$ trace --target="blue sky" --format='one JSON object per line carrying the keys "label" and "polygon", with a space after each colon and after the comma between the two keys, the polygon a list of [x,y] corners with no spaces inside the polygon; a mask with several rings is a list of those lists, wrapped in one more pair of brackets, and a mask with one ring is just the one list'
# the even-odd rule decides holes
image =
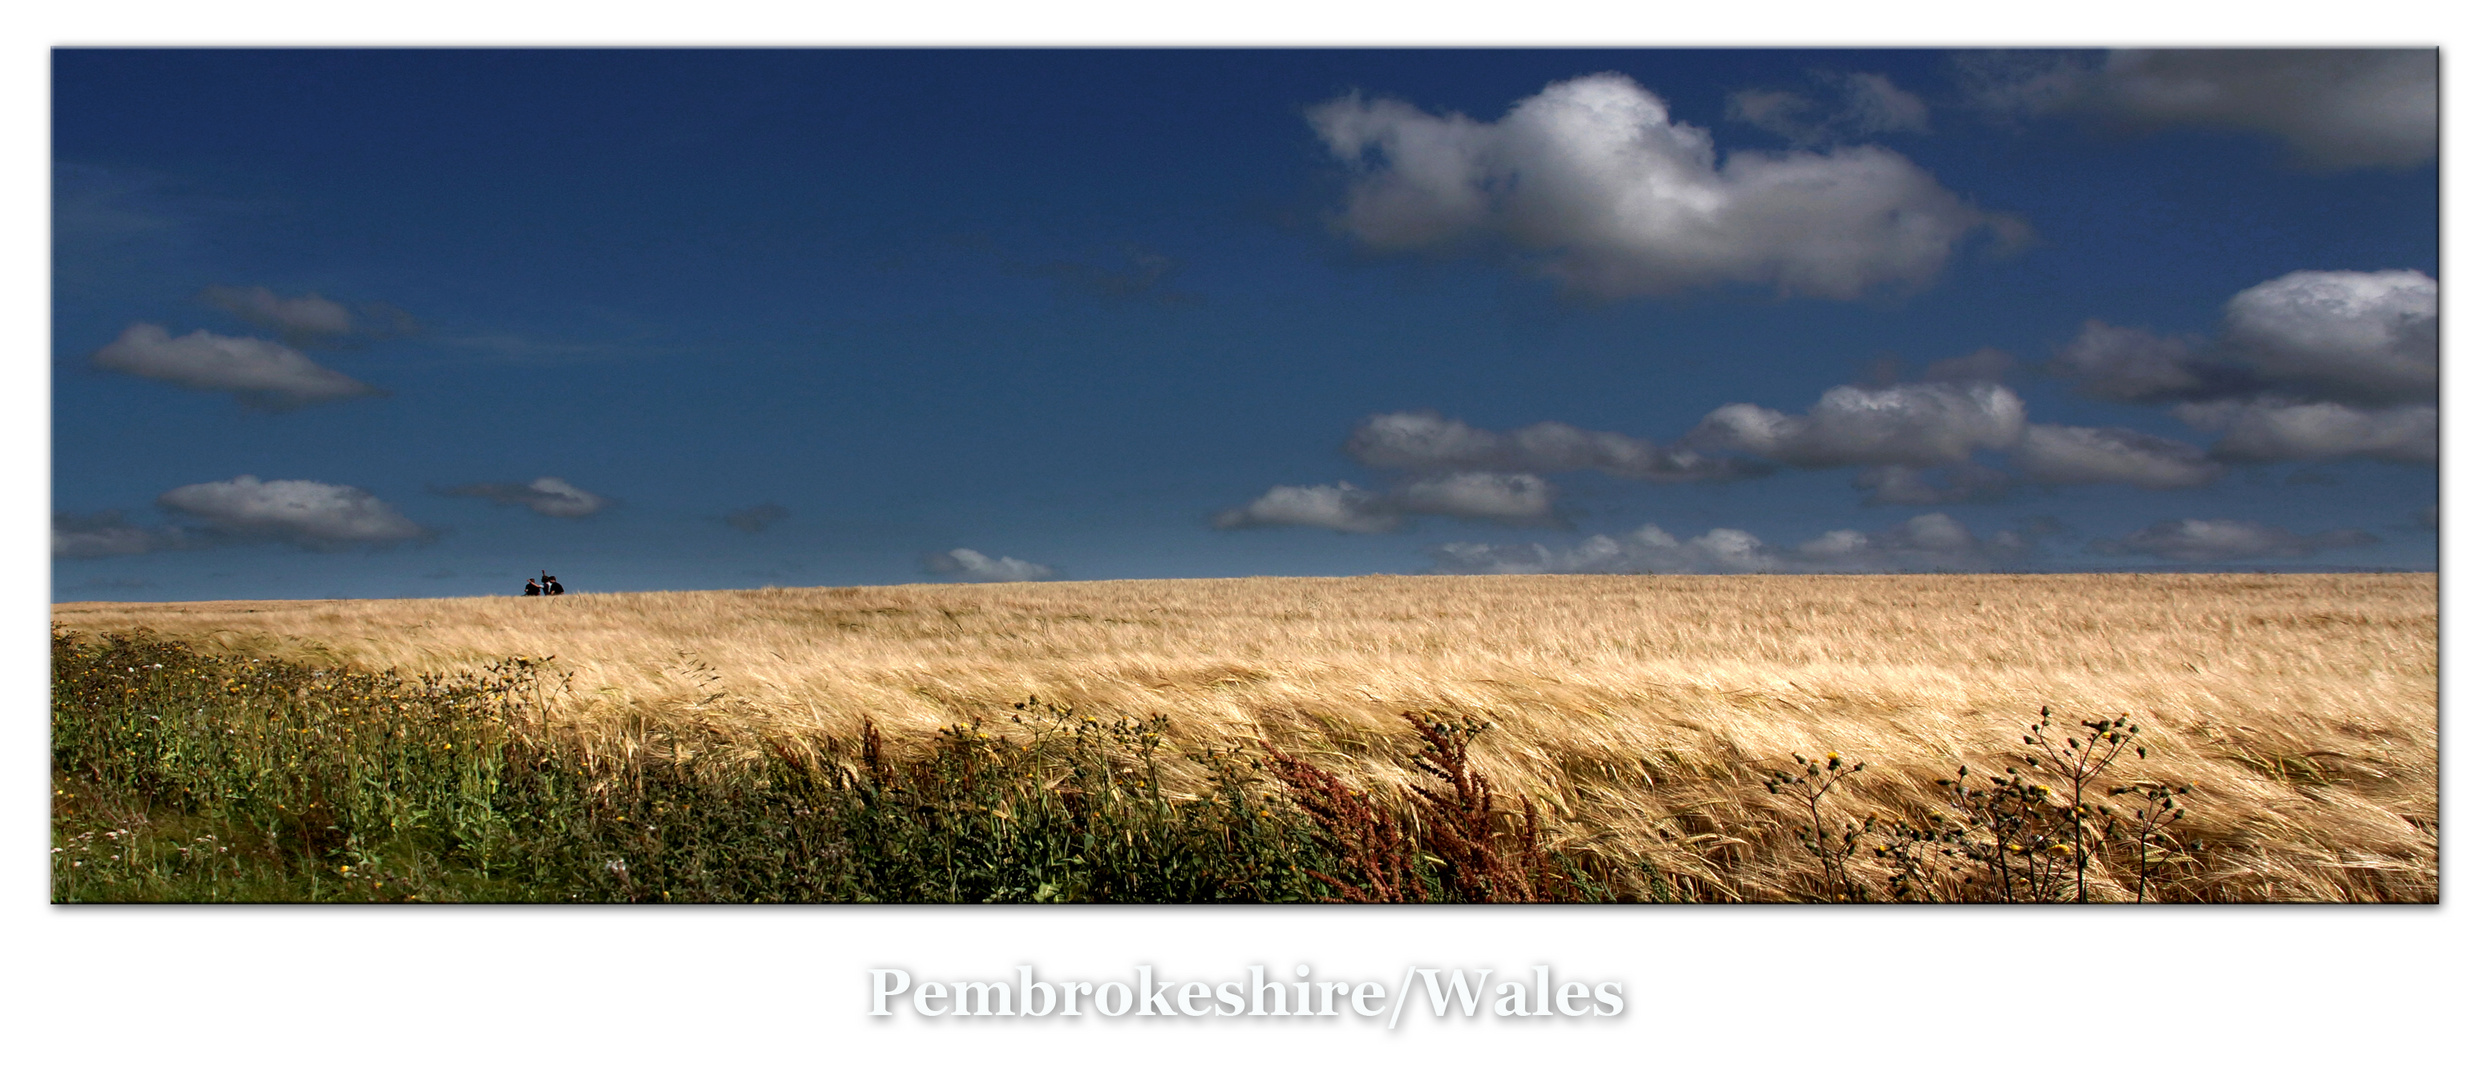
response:
{"label": "blue sky", "polygon": [[53,54],[53,583],[59,601],[508,593],[541,569],[593,591],[972,580],[1454,572],[1694,572],[2437,566],[2439,161],[2433,53],[1799,51],[58,51]]}

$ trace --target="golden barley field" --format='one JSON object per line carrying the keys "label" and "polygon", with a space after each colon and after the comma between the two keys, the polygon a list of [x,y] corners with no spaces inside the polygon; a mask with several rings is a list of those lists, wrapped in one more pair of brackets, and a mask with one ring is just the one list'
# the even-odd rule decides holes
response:
{"label": "golden barley field", "polygon": [[2003,770],[2041,706],[2066,722],[2126,714],[2144,725],[2150,758],[2124,760],[2111,777],[2191,784],[2190,824],[2209,838],[2201,896],[2222,900],[2437,901],[2437,575],[2154,575],[1528,576],[1187,580],[907,586],[408,600],[56,605],[53,619],[73,630],[146,628],[233,651],[411,671],[471,668],[504,656],[555,657],[561,718],[624,752],[666,726],[852,737],[868,718],[899,739],[978,716],[1002,722],[1028,697],[1105,714],[1167,714],[1182,745],[1271,742],[1387,792],[1410,780],[1408,710],[1450,710],[1492,720],[1474,755],[1501,792],[1531,796],[1565,848],[1641,858],[1721,894],[1774,900],[1807,863],[1786,829],[1794,810],[1762,784],[1795,751],[1870,763],[1834,807],[1843,815],[1908,812],[1959,765]]}

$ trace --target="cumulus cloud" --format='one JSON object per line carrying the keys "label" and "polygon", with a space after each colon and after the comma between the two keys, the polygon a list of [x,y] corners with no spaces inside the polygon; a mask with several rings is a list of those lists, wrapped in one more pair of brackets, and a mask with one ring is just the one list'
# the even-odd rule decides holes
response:
{"label": "cumulus cloud", "polygon": [[135,555],[194,546],[196,540],[183,530],[169,527],[151,528],[128,524],[120,511],[105,511],[89,515],[55,514],[52,519],[52,552],[55,558],[83,559]]}
{"label": "cumulus cloud", "polygon": [[2053,531],[2055,523],[2043,521],[2018,530],[1999,530],[1983,537],[1945,513],[1920,514],[1888,529],[1873,533],[1837,529],[1794,547],[1786,569],[1821,572],[1938,571],[1987,571],[2022,565],[2039,555],[2034,540]]}
{"label": "cumulus cloud", "polygon": [[1390,532],[1402,527],[1402,517],[1377,494],[1343,481],[1331,486],[1318,485],[1306,486],[1276,485],[1247,505],[1222,511],[1211,520],[1214,528],[1225,529],[1283,526],[1304,526],[1324,528],[1344,533],[1371,534]]}
{"label": "cumulus cloud", "polygon": [[1806,415],[1795,416],[1747,403],[1725,405],[1711,412],[1688,437],[1690,444],[1751,454],[1779,463],[1808,468],[1891,465],[1919,467],[1964,463],[1975,449],[2005,449],[2016,444],[2025,426],[2025,405],[2012,391],[1995,383],[1965,384],[1923,382],[1873,389],[1845,385],[1826,391]]}
{"label": "cumulus cloud", "polygon": [[277,342],[254,338],[226,337],[201,330],[175,339],[161,326],[143,323],[131,325],[119,338],[93,355],[96,366],[203,391],[230,392],[246,405],[279,411],[317,403],[366,396],[384,396],[386,392],[316,363],[297,350]]}
{"label": "cumulus cloud", "polygon": [[1055,577],[1060,572],[1052,567],[1009,557],[990,557],[972,549],[957,548],[950,551],[925,555],[922,561],[926,571],[937,575],[968,580],[994,582],[1018,582],[1042,580]]}
{"label": "cumulus cloud", "polygon": [[1211,519],[1215,529],[1285,526],[1309,526],[1356,534],[1376,534],[1399,530],[1409,515],[1429,515],[1527,525],[1563,525],[1555,507],[1557,488],[1541,477],[1520,473],[1461,472],[1425,476],[1403,482],[1388,493],[1373,492],[1344,481],[1333,485],[1275,486],[1251,503],[1219,512]]}
{"label": "cumulus cloud", "polygon": [[2436,280],[2415,270],[2373,272],[2294,272],[2246,289],[2226,302],[2223,333],[2209,342],[2092,322],[2051,362],[2053,372],[2076,380],[2079,391],[2099,399],[2136,403],[2173,403],[2177,414],[2195,427],[2223,433],[2211,453],[2225,460],[2268,461],[2364,456],[2390,461],[2425,462],[2437,460],[2438,326]]}
{"label": "cumulus cloud", "polygon": [[1543,422],[1506,432],[1486,431],[1432,412],[1408,411],[1368,416],[1342,447],[1351,458],[1372,467],[1415,471],[1486,470],[1542,473],[1596,470],[1622,477],[1655,482],[1718,479],[1757,473],[1752,465],[1703,454],[1683,446],[1667,447],[1620,433],[1592,431],[1557,422]]}
{"label": "cumulus cloud", "polygon": [[767,502],[727,514],[722,520],[730,527],[745,533],[758,533],[789,516],[789,512],[783,507],[771,502]]}
{"label": "cumulus cloud", "polygon": [[2245,462],[2269,462],[2357,457],[2400,463],[2425,464],[2437,461],[2439,431],[2436,405],[2410,405],[2373,409],[2328,402],[2297,403],[2269,398],[2180,405],[2174,411],[2193,426],[2224,433],[2209,450],[2215,458]]}
{"label": "cumulus cloud", "polygon": [[2201,402],[2264,395],[2371,405],[2436,402],[2438,386],[2437,282],[2418,271],[2293,272],[2241,291],[2226,303],[2222,336],[2211,342],[2091,321],[2050,363],[2052,373],[2076,380],[2079,391],[2098,399],[2135,403]]}
{"label": "cumulus cloud", "polygon": [[1928,107],[1920,97],[1900,88],[1884,75],[1860,72],[1842,73],[1819,73],[1816,80],[1830,91],[1834,101],[1824,102],[1808,94],[1782,90],[1754,89],[1731,93],[1726,109],[1726,119],[1759,127],[1803,145],[1825,144],[1840,139],[1895,133],[1928,133]]}
{"label": "cumulus cloud", "polygon": [[1571,547],[1444,543],[1429,550],[1438,573],[1662,573],[1666,574],[1942,570],[1986,570],[2025,562],[2034,556],[2031,532],[2002,531],[1984,539],[1944,513],[1929,513],[1876,533],[1838,529],[1792,547],[1776,547],[1743,530],[1718,528],[1684,541],[1650,523],[1619,538],[1599,534]]}
{"label": "cumulus cloud", "polygon": [[596,513],[611,505],[611,500],[579,488],[558,477],[541,477],[527,483],[479,483],[433,489],[439,494],[463,497],[481,497],[501,506],[519,505],[543,516],[563,518],[582,518]]}
{"label": "cumulus cloud", "polygon": [[[1530,474],[1588,469],[1655,482],[1756,477],[1780,467],[1861,469],[1852,482],[1870,505],[1936,505],[1994,500],[2024,481],[2057,484],[2122,483],[2154,490],[2198,486],[2219,477],[2224,467],[2186,443],[2122,429],[2030,424],[2021,398],[1991,379],[2014,362],[2005,353],[1987,350],[1933,363],[1926,381],[1871,387],[1854,385],[1831,388],[1804,414],[1795,415],[1745,402],[1718,407],[1674,445],[1548,421],[1504,433],[1484,430],[1426,411],[1370,415],[1342,447],[1351,458],[1371,467],[1437,474],[1452,470]],[[1400,513],[1440,513],[1433,503],[1408,498],[1421,484],[1409,484],[1389,497],[1348,488],[1275,488],[1267,506],[1230,511],[1230,523],[1318,523],[1345,531],[1380,532],[1398,527]],[[2014,475],[1973,459],[1980,452],[2001,452],[2024,470]]]}
{"label": "cumulus cloud", "polygon": [[2381,404],[2437,400],[2439,380],[2437,282],[2413,269],[2370,273],[2301,271],[2261,283],[2234,296],[2225,307],[2227,358],[2248,368],[2268,387],[2336,401]]}
{"label": "cumulus cloud", "polygon": [[1431,115],[1403,102],[1349,95],[1310,110],[1309,120],[1333,156],[1353,173],[1337,226],[1373,250],[1417,251],[1495,242],[1521,249],[1567,286],[1597,296],[1657,295],[1722,283],[1756,284],[1803,295],[1850,299],[1882,287],[1915,288],[1936,276],[1966,239],[1981,231],[2012,241],[2023,234],[2019,222],[1974,208],[1901,155],[1877,146],[1718,155],[1706,129],[1671,120],[1665,103],[1622,74],[1600,74],[1554,83],[1493,122]]}
{"label": "cumulus cloud", "polygon": [[2207,362],[2203,343],[2190,338],[2161,336],[2142,329],[2114,326],[2098,320],[2086,320],[2076,338],[2058,352],[2047,366],[2052,374],[2074,380],[2080,393],[2102,400],[2137,403],[2180,400],[2195,396],[2241,392],[2251,385],[2238,375],[2226,380],[2224,371]]}
{"label": "cumulus cloud", "polygon": [[2432,50],[2177,49],[2115,51],[2097,56],[1992,54],[1965,58],[1975,100],[2004,113],[2064,113],[2093,116],[2119,126],[2140,128],[2191,127],[2257,131],[2283,140],[2300,164],[2314,169],[2407,168],[2433,159],[2438,153],[2438,58]]}
{"label": "cumulus cloud", "polygon": [[428,538],[431,534],[368,492],[353,487],[306,480],[264,481],[246,474],[232,480],[189,485],[162,494],[157,505],[198,519],[206,530],[220,538],[235,541],[265,540],[289,543],[309,549],[328,550],[355,546],[387,547],[404,541]]}
{"label": "cumulus cloud", "polygon": [[2335,530],[2304,536],[2279,527],[2232,520],[2177,519],[2159,522],[2119,539],[2097,539],[2087,544],[2088,552],[2111,555],[2147,555],[2174,561],[2199,562],[2305,557],[2321,551],[2379,544],[2379,538],[2361,530]]}
{"label": "cumulus cloud", "polygon": [[1619,538],[1598,534],[1572,547],[1553,549],[1543,544],[1491,545],[1476,543],[1447,543],[1431,549],[1437,573],[1750,573],[1776,569],[1776,560],[1759,538],[1738,529],[1716,529],[1684,541],[1650,524]]}
{"label": "cumulus cloud", "polygon": [[2125,429],[2036,424],[2028,426],[2012,457],[2028,478],[2042,484],[2120,483],[2147,489],[2165,490],[2203,486],[2223,475],[2224,466],[2208,459],[2207,452],[2191,444]]}

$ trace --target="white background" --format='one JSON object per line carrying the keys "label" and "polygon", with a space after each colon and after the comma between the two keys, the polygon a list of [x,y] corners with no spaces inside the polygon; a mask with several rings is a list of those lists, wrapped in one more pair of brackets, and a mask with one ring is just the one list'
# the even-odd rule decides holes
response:
{"label": "white background", "polygon": [[[944,4],[922,13],[749,3],[550,5],[459,2],[400,11],[343,5],[111,3],[14,17],[5,55],[8,257],[16,346],[1,404],[12,620],[0,664],[7,827],[0,891],[1,1060],[14,1075],[602,1075],[1096,1074],[1319,1075],[1380,1069],[1668,1074],[2403,1075],[2480,1067],[2468,1046],[2487,998],[2467,730],[2483,697],[2482,592],[2469,556],[2480,429],[2450,424],[2444,466],[2443,904],[2433,908],[2030,911],[1740,908],[1461,911],[784,909],[61,909],[47,905],[44,667],[49,439],[48,420],[48,49],[59,44],[1743,44],[2380,44],[2444,46],[2445,390],[2454,416],[2473,416],[2469,195],[2482,56],[2453,4],[2051,5],[2047,24],[1973,5],[1782,2],[1717,16],[1669,4],[1352,4],[1293,1],[1178,16],[1172,4]],[[1564,980],[1625,982],[1630,1008],[1621,1020],[1378,1024],[1364,1021],[867,1020],[865,969],[891,965],[946,979],[1006,979],[1023,963],[1052,978],[1128,979],[1139,962],[1166,978],[1228,980],[1252,964],[1392,982],[1406,965],[1494,968],[1508,978],[1549,963]]]}

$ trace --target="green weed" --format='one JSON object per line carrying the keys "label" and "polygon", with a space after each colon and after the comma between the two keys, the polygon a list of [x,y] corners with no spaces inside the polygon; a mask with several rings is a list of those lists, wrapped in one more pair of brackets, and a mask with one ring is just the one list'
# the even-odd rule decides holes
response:
{"label": "green weed", "polygon": [[1351,793],[1340,814],[1313,812],[1304,792],[1326,774],[1274,750],[1262,758],[1235,748],[1188,755],[1202,781],[1179,793],[1165,786],[1168,719],[1099,718],[1028,700],[1002,722],[970,721],[898,754],[870,721],[853,740],[715,729],[636,727],[628,746],[594,742],[551,721],[545,659],[511,659],[469,677],[415,678],[210,654],[147,635],[54,636],[54,899],[61,901],[303,901],[386,900],[766,902],[1226,902],[1607,899],[1596,874],[1544,852],[1533,808],[1511,824],[1466,758],[1477,723],[1412,720],[1423,747],[1415,757],[1446,789],[1410,792],[1417,828],[1393,825],[1395,809]]}

